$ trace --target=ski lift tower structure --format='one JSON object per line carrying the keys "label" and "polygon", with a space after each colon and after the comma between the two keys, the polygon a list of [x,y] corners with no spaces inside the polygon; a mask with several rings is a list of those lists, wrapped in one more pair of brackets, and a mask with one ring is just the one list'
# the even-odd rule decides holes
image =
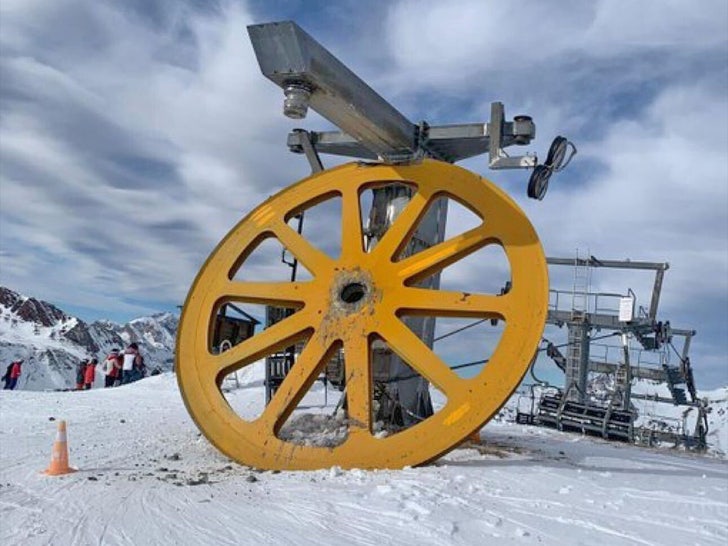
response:
{"label": "ski lift tower structure", "polygon": [[[563,136],[556,136],[543,163],[533,154],[507,155],[507,147],[529,145],[537,131],[531,116],[519,115],[508,121],[502,102],[491,102],[489,121],[436,126],[424,121],[413,123],[293,21],[249,25],[248,32],[262,74],[282,90],[284,116],[301,121],[311,108],[339,129],[331,131],[292,130],[287,136],[288,150],[306,156],[312,175],[270,197],[239,222],[205,262],[188,293],[180,323],[177,354],[178,380],[188,411],[208,439],[230,458],[265,469],[364,468],[397,468],[429,462],[457,446],[491,419],[517,388],[539,344],[548,311],[548,267],[537,232],[517,203],[494,183],[453,163],[486,153],[490,169],[530,169],[526,195],[537,200],[544,198],[551,175],[566,167],[577,148]],[[344,370],[341,399],[347,433],[325,447],[295,442],[281,433],[306,394],[334,359]],[[474,378],[462,378],[432,349],[436,317],[502,320],[507,324],[487,363]],[[496,245],[507,255],[510,272],[509,290],[498,294],[440,289],[440,272],[488,245]],[[229,302],[267,306],[266,329],[219,354],[209,348],[211,324],[221,304]],[[233,411],[219,389],[223,377],[265,358],[266,405],[260,417],[251,422]],[[268,278],[246,281],[234,277],[265,238],[276,238],[291,269],[290,281],[273,282]],[[304,227],[304,215],[316,215],[316,206],[338,199],[341,214],[330,230],[341,230],[340,249],[329,255]],[[477,217],[477,226],[444,239],[449,199],[465,207]],[[325,170],[320,153],[355,158],[355,162]],[[429,385],[442,392],[448,401],[434,412]],[[298,261],[311,273],[310,281],[297,279]],[[374,428],[391,425],[383,436]]]}
{"label": "ski lift tower structure", "polygon": [[[492,102],[490,121],[464,124],[431,125],[424,121],[417,124],[410,121],[297,25],[291,21],[248,26],[248,30],[262,73],[284,91],[283,114],[292,119],[304,119],[310,107],[341,130],[317,132],[295,129],[286,137],[289,151],[305,155],[314,174],[324,170],[319,154],[329,154],[394,164],[416,163],[427,157],[451,163],[487,153],[489,169],[533,169],[528,195],[539,200],[544,197],[550,175],[566,166],[565,156],[569,145],[575,154],[575,147],[562,136],[553,141],[547,162],[539,166],[536,155],[509,156],[504,148],[529,144],[535,136],[536,128],[531,116],[520,115],[506,121],[504,106],[501,102]],[[428,383],[404,368],[401,359],[381,347],[375,347],[373,369],[380,386],[400,410],[384,403],[380,407],[389,409],[389,414],[377,415],[384,421],[400,420],[399,425],[411,425],[418,419],[432,414]],[[367,247],[375,246],[410,200],[412,193],[406,185],[375,189],[365,235]],[[444,200],[428,212],[405,255],[443,242],[448,204]],[[297,349],[292,346],[266,359],[266,398],[268,402],[294,365]],[[435,319],[405,319],[409,327],[431,348],[433,343]],[[289,315],[290,310],[268,306],[266,322],[269,326]],[[432,276],[424,287],[435,290],[439,285],[439,274]],[[291,279],[295,280],[298,261],[282,260],[291,267]],[[303,228],[302,214],[298,219],[298,230]]]}
{"label": "ski lift tower structure", "polygon": [[[605,437],[632,441],[635,436],[633,423],[636,416],[632,408],[632,401],[640,399],[698,408],[699,417],[695,435],[703,444],[706,425],[704,404],[698,398],[688,351],[696,330],[675,328],[668,322],[658,321],[658,310],[664,276],[669,267],[669,263],[622,260],[600,260],[593,256],[582,257],[577,253],[575,258],[546,258],[550,266],[569,266],[574,269],[573,286],[570,291],[551,289],[547,323],[568,329],[565,355],[550,341],[546,348],[547,354],[564,373],[564,393],[542,396],[538,411],[537,421],[548,426],[600,434]],[[592,270],[598,268],[654,272],[651,297],[647,307],[637,306],[637,295],[630,289],[625,293],[591,292]],[[588,379],[592,373],[610,374],[614,378],[612,396],[606,405],[593,403],[588,396]],[[604,331],[621,338],[621,350],[616,358],[596,359],[592,353],[593,333]],[[631,393],[633,379],[645,379],[666,384],[671,397]],[[642,352],[662,353],[657,365],[632,361],[629,339],[636,339]],[[675,350],[679,361],[679,366],[670,366],[668,348]],[[673,342],[682,338],[682,349],[676,349]]]}

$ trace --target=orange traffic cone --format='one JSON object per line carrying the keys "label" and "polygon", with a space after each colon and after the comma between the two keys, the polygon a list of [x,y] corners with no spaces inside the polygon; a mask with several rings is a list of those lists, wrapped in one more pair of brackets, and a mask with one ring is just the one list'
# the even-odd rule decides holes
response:
{"label": "orange traffic cone", "polygon": [[63,420],[58,423],[58,427],[56,439],[53,444],[51,460],[49,467],[43,473],[47,475],[54,476],[71,473],[77,470],[70,467],[68,463],[68,452],[66,430],[66,421]]}

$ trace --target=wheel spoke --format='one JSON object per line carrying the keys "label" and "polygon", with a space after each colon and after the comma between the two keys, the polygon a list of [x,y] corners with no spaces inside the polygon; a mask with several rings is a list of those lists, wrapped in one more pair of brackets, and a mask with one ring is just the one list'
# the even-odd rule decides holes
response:
{"label": "wheel spoke", "polygon": [[221,291],[223,299],[248,303],[294,308],[300,308],[310,297],[310,283],[302,282],[242,282],[234,281],[227,284]]}
{"label": "wheel spoke", "polygon": [[267,430],[276,433],[308,391],[326,360],[327,350],[322,335],[317,331],[312,336],[290,370],[260,417],[260,422]]}
{"label": "wheel spoke", "polygon": [[462,381],[427,345],[399,320],[385,321],[379,332],[385,339],[390,347],[399,357],[420,374],[450,399],[456,397],[456,393],[461,389]]}
{"label": "wheel spoke", "polygon": [[345,341],[344,348],[345,354],[347,407],[349,422],[349,431],[350,435],[362,433],[370,434],[371,428],[371,411],[372,389],[369,338],[362,336],[353,336]]}
{"label": "wheel spoke", "polygon": [[342,257],[354,257],[363,254],[363,242],[362,223],[358,188],[350,188],[342,193],[342,223],[341,228],[342,246],[341,253]]}
{"label": "wheel spoke", "polygon": [[206,375],[217,380],[222,372],[226,374],[242,368],[270,354],[292,345],[303,337],[306,330],[311,327],[310,316],[304,311],[300,311],[254,335],[224,352],[216,355],[207,354],[201,361],[200,366]]}
{"label": "wheel spoke", "polygon": [[466,232],[424,250],[399,262],[399,276],[409,284],[413,284],[429,276],[466,257],[486,245],[494,241],[492,237],[492,231],[487,224],[483,224]]}
{"label": "wheel spoke", "polygon": [[407,287],[401,294],[402,305],[398,310],[405,314],[418,315],[460,317],[495,318],[507,320],[510,308],[510,297],[506,295],[492,295],[453,291],[432,290],[421,288]]}
{"label": "wheel spoke", "polygon": [[406,242],[410,240],[412,234],[416,228],[419,220],[429,204],[431,200],[431,194],[423,191],[419,191],[412,196],[408,204],[397,217],[378,242],[373,252],[381,255],[387,260],[392,260],[395,254]]}
{"label": "wheel spoke", "polygon": [[273,227],[273,231],[283,246],[289,250],[295,257],[299,261],[315,276],[319,274],[324,270],[332,267],[333,261],[324,253],[313,246],[302,236],[285,223],[279,223]]}

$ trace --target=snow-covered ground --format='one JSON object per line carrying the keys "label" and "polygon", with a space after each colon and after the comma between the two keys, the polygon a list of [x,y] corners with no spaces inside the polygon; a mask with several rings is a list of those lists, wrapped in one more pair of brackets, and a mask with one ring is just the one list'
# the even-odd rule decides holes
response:
{"label": "snow-covered ground", "polygon": [[[481,432],[481,442],[460,448],[430,466],[392,471],[373,471],[329,469],[310,472],[261,472],[237,465],[220,454],[199,433],[186,413],[173,374],[166,373],[121,388],[73,392],[0,391],[0,542],[4,545],[169,545],[309,544],[314,545],[368,544],[377,545],[587,544],[718,545],[728,544],[728,461],[681,452],[641,448],[539,428],[492,422]],[[52,478],[39,474],[48,464],[59,419],[67,419],[71,464],[80,468],[78,473]],[[243,407],[263,399],[260,381],[252,381],[227,395],[232,404]]]}

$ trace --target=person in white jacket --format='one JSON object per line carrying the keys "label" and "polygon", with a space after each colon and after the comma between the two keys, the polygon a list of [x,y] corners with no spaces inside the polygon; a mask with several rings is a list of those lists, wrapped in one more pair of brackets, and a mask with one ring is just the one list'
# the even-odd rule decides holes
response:
{"label": "person in white jacket", "polygon": [[101,370],[105,377],[105,388],[113,387],[117,381],[121,381],[122,362],[122,358],[119,352],[119,349],[114,348],[101,365]]}
{"label": "person in white jacket", "polygon": [[137,368],[136,364],[140,357],[138,346],[136,343],[132,342],[124,352],[122,368],[122,384],[126,384],[134,381],[138,378],[135,377]]}

